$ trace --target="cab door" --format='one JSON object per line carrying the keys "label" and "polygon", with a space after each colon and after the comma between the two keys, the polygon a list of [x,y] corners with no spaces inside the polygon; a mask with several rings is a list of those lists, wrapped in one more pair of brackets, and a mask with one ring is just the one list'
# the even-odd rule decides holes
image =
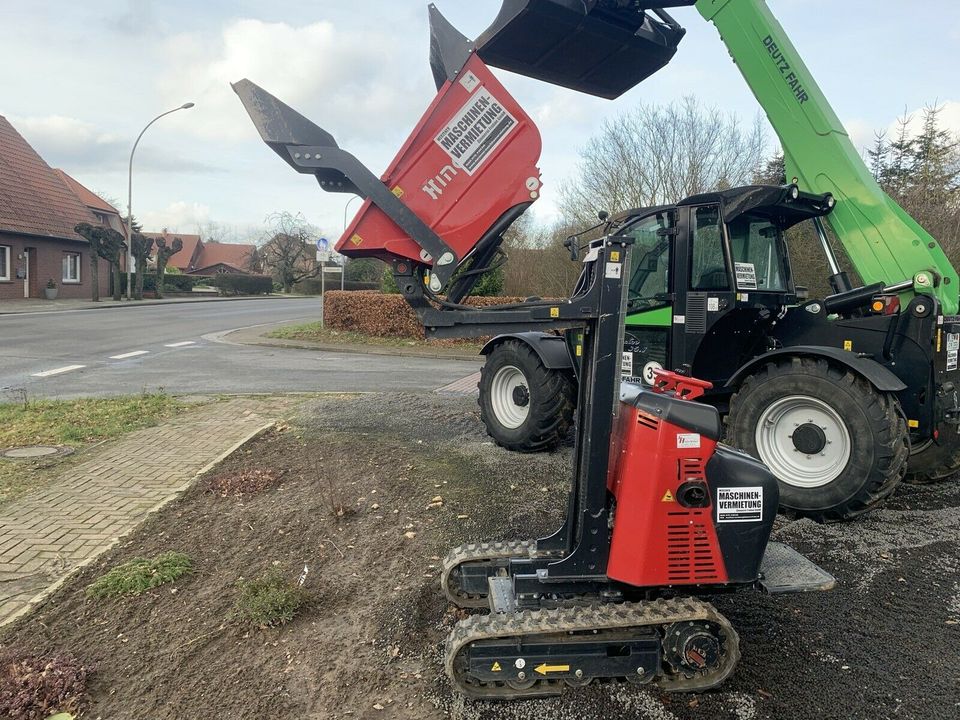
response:
{"label": "cab door", "polygon": [[634,238],[634,245],[631,251],[631,276],[629,285],[621,372],[624,380],[652,384],[654,369],[671,367],[669,348],[674,296],[672,272],[676,231],[676,210],[662,209],[635,221],[620,233]]}

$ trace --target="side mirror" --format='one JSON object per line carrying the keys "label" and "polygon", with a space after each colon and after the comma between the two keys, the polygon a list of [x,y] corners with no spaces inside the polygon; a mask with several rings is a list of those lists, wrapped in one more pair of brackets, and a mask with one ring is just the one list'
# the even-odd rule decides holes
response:
{"label": "side mirror", "polygon": [[576,261],[578,257],[579,252],[579,248],[576,240],[576,236],[569,236],[563,243],[564,247],[568,249],[570,254],[570,258],[572,261]]}

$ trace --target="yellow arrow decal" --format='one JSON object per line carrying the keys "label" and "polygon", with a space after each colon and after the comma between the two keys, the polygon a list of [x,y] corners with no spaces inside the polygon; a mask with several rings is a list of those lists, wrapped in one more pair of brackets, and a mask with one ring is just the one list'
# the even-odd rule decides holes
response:
{"label": "yellow arrow decal", "polygon": [[542,675],[546,675],[552,672],[569,672],[570,668],[569,664],[559,665],[550,665],[546,663],[543,663],[536,667],[534,671]]}

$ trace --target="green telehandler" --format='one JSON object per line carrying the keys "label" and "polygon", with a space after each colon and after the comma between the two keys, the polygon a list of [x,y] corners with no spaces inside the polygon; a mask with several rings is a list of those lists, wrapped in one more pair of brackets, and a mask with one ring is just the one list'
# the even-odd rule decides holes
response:
{"label": "green telehandler", "polygon": [[[727,441],[767,463],[780,482],[782,509],[822,521],[843,520],[865,512],[890,495],[907,473],[917,481],[944,479],[960,467],[960,403],[956,390],[960,336],[958,276],[937,241],[879,187],[778,21],[762,0],[507,0],[495,22],[475,43],[488,64],[603,97],[615,98],[669,62],[685,32],[664,9],[692,5],[715,27],[778,136],[784,151],[788,183],[782,187],[754,186],[698,195],[672,205],[632,210],[600,221],[608,230],[635,238],[624,340],[623,375],[649,382],[661,367],[711,381],[715,388],[702,398],[724,415]],[[530,453],[558,445],[569,428],[577,395],[578,345],[575,338],[530,332],[500,335],[485,345],[479,402],[486,429],[499,445]],[[784,232],[804,220],[813,224],[824,253],[832,295],[805,300],[795,285]],[[856,287],[837,261],[825,223],[829,225],[861,281]]]}

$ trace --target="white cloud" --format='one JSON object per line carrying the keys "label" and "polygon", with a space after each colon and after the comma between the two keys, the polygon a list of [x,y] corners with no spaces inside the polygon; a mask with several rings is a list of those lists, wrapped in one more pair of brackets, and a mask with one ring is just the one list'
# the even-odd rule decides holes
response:
{"label": "white cloud", "polygon": [[198,224],[209,222],[211,213],[208,206],[195,202],[177,201],[158,211],[147,211],[140,216],[134,208],[134,215],[138,217],[145,231],[150,232],[160,232],[165,228],[172,232],[194,233]]}
{"label": "white cloud", "polygon": [[[70,173],[89,171],[115,171],[127,169],[132,140],[99,129],[96,125],[77,118],[59,115],[23,117],[11,116],[9,120],[46,162],[53,167],[60,167]],[[178,172],[207,172],[217,169],[213,166],[181,157],[167,149],[152,147],[138,148],[135,162],[137,171]]]}
{"label": "white cloud", "polygon": [[173,60],[158,83],[171,106],[188,100],[197,102],[195,110],[171,117],[182,129],[214,140],[248,140],[257,135],[229,83],[247,77],[341,139],[379,141],[395,133],[401,139],[425,107],[424,99],[433,95],[428,72],[405,73],[397,67],[397,59],[409,56],[401,37],[371,29],[343,31],[327,20],[298,27],[283,23],[241,18],[225,25],[217,38],[199,34],[180,34],[166,41],[164,53]]}

